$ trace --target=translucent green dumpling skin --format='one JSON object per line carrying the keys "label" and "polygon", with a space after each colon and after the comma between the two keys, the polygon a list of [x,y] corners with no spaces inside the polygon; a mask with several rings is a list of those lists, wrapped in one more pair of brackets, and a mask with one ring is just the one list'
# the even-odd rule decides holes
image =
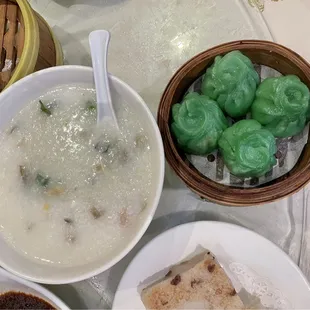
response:
{"label": "translucent green dumpling skin", "polygon": [[306,121],[310,121],[310,103],[309,101],[308,111],[307,109],[306,117]]}
{"label": "translucent green dumpling skin", "polygon": [[258,177],[263,175],[271,169],[276,163],[275,155],[276,151],[276,142],[274,136],[267,130],[262,127],[261,124],[254,120],[242,120],[225,130],[219,141],[220,150],[226,165],[232,174],[241,177]]}
{"label": "translucent green dumpling skin", "polygon": [[260,81],[259,75],[255,70],[251,60],[239,51],[234,51],[222,56],[217,56],[212,66],[208,68],[202,82],[201,92],[217,102],[223,111],[232,117],[238,118],[245,115],[249,110],[254,99],[257,86]]}
{"label": "translucent green dumpling skin", "polygon": [[265,79],[260,85],[257,90],[255,100],[252,106],[252,117],[263,125],[277,137],[287,137],[295,135],[302,131],[305,126],[309,104],[309,90],[305,84],[301,82],[297,76],[291,75],[281,77],[271,78]]}
{"label": "translucent green dumpling skin", "polygon": [[220,108],[218,106],[216,102],[203,95],[193,92],[186,95],[181,104],[175,104],[172,108],[172,119],[171,130],[175,137],[180,148],[189,154],[204,155],[211,152],[217,148],[219,139],[222,133],[228,126],[228,122]]}

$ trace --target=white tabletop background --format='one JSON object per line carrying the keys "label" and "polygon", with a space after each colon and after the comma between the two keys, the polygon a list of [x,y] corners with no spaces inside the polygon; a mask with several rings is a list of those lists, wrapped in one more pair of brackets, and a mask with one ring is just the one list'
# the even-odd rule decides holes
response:
{"label": "white tabletop background", "polygon": [[[139,92],[155,115],[164,87],[178,67],[197,53],[218,44],[233,40],[254,38],[272,40],[290,47],[310,61],[310,29],[309,25],[310,13],[310,0],[252,0],[253,3],[265,4],[264,12],[250,6],[248,0],[58,0],[29,0],[32,6],[46,19],[61,42],[67,64],[76,64],[91,65],[88,43],[88,32],[97,29],[108,29],[112,36],[109,53],[109,71],[124,80]],[[49,287],[73,308],[107,308],[111,306],[117,285],[124,270],[134,255],[146,242],[164,230],[182,223],[198,220],[216,220],[238,224],[253,230],[271,240],[289,254],[310,280],[310,212],[309,187],[291,197],[274,203],[258,207],[240,208],[224,207],[200,200],[184,186],[167,166],[164,190],[156,215],[146,234],[133,251],[122,261],[107,272],[88,280],[70,285]]]}

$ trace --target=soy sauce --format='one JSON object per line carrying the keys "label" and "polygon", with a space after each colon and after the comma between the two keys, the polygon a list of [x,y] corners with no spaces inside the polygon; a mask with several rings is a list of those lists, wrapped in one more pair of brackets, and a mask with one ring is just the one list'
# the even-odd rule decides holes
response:
{"label": "soy sauce", "polygon": [[44,300],[38,297],[34,296],[30,294],[26,294],[21,292],[16,292],[12,291],[0,295],[0,309],[53,309],[51,310],[57,309]]}

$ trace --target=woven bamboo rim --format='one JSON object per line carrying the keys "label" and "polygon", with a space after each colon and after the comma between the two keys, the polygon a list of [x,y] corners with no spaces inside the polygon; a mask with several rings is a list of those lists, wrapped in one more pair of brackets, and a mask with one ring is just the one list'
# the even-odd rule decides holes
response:
{"label": "woven bamboo rim", "polygon": [[190,189],[201,197],[223,205],[234,206],[248,206],[268,203],[282,198],[292,194],[303,188],[310,180],[310,145],[308,141],[295,167],[287,174],[264,185],[254,188],[238,188],[226,186],[215,182],[205,177],[187,161],[184,154],[177,148],[171,135],[169,126],[171,118],[171,106],[176,103],[180,102],[187,90],[193,82],[205,72],[206,67],[211,66],[216,55],[223,55],[234,50],[240,50],[251,59],[254,63],[270,67],[278,71],[283,74],[294,74],[300,77],[303,82],[310,88],[310,65],[303,58],[293,51],[283,46],[272,42],[256,40],[245,40],[232,42],[220,45],[203,52],[194,57],[182,66],[174,75],[171,79],[166,88],[161,99],[158,111],[158,124],[163,140],[166,158],[170,165],[176,173],[186,184]]}
{"label": "woven bamboo rim", "polygon": [[58,40],[52,30],[48,24],[40,14],[36,12],[35,15],[36,13],[37,18],[41,20],[43,24],[44,22],[46,26],[49,31],[53,41],[55,45],[56,61],[56,66],[63,65],[64,59],[62,48],[59,41]]}

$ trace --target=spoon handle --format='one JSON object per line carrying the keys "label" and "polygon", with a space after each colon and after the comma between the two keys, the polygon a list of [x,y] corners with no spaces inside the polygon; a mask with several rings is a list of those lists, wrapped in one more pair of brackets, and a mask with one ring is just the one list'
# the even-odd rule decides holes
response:
{"label": "spoon handle", "polygon": [[110,37],[110,33],[105,30],[97,30],[90,33],[89,37],[89,41],[92,61],[94,73],[94,77],[96,89],[97,105],[97,124],[101,123],[104,118],[108,118],[112,119],[113,123],[117,126],[117,122],[112,103],[110,91],[108,74],[107,69],[107,60],[108,48]]}

